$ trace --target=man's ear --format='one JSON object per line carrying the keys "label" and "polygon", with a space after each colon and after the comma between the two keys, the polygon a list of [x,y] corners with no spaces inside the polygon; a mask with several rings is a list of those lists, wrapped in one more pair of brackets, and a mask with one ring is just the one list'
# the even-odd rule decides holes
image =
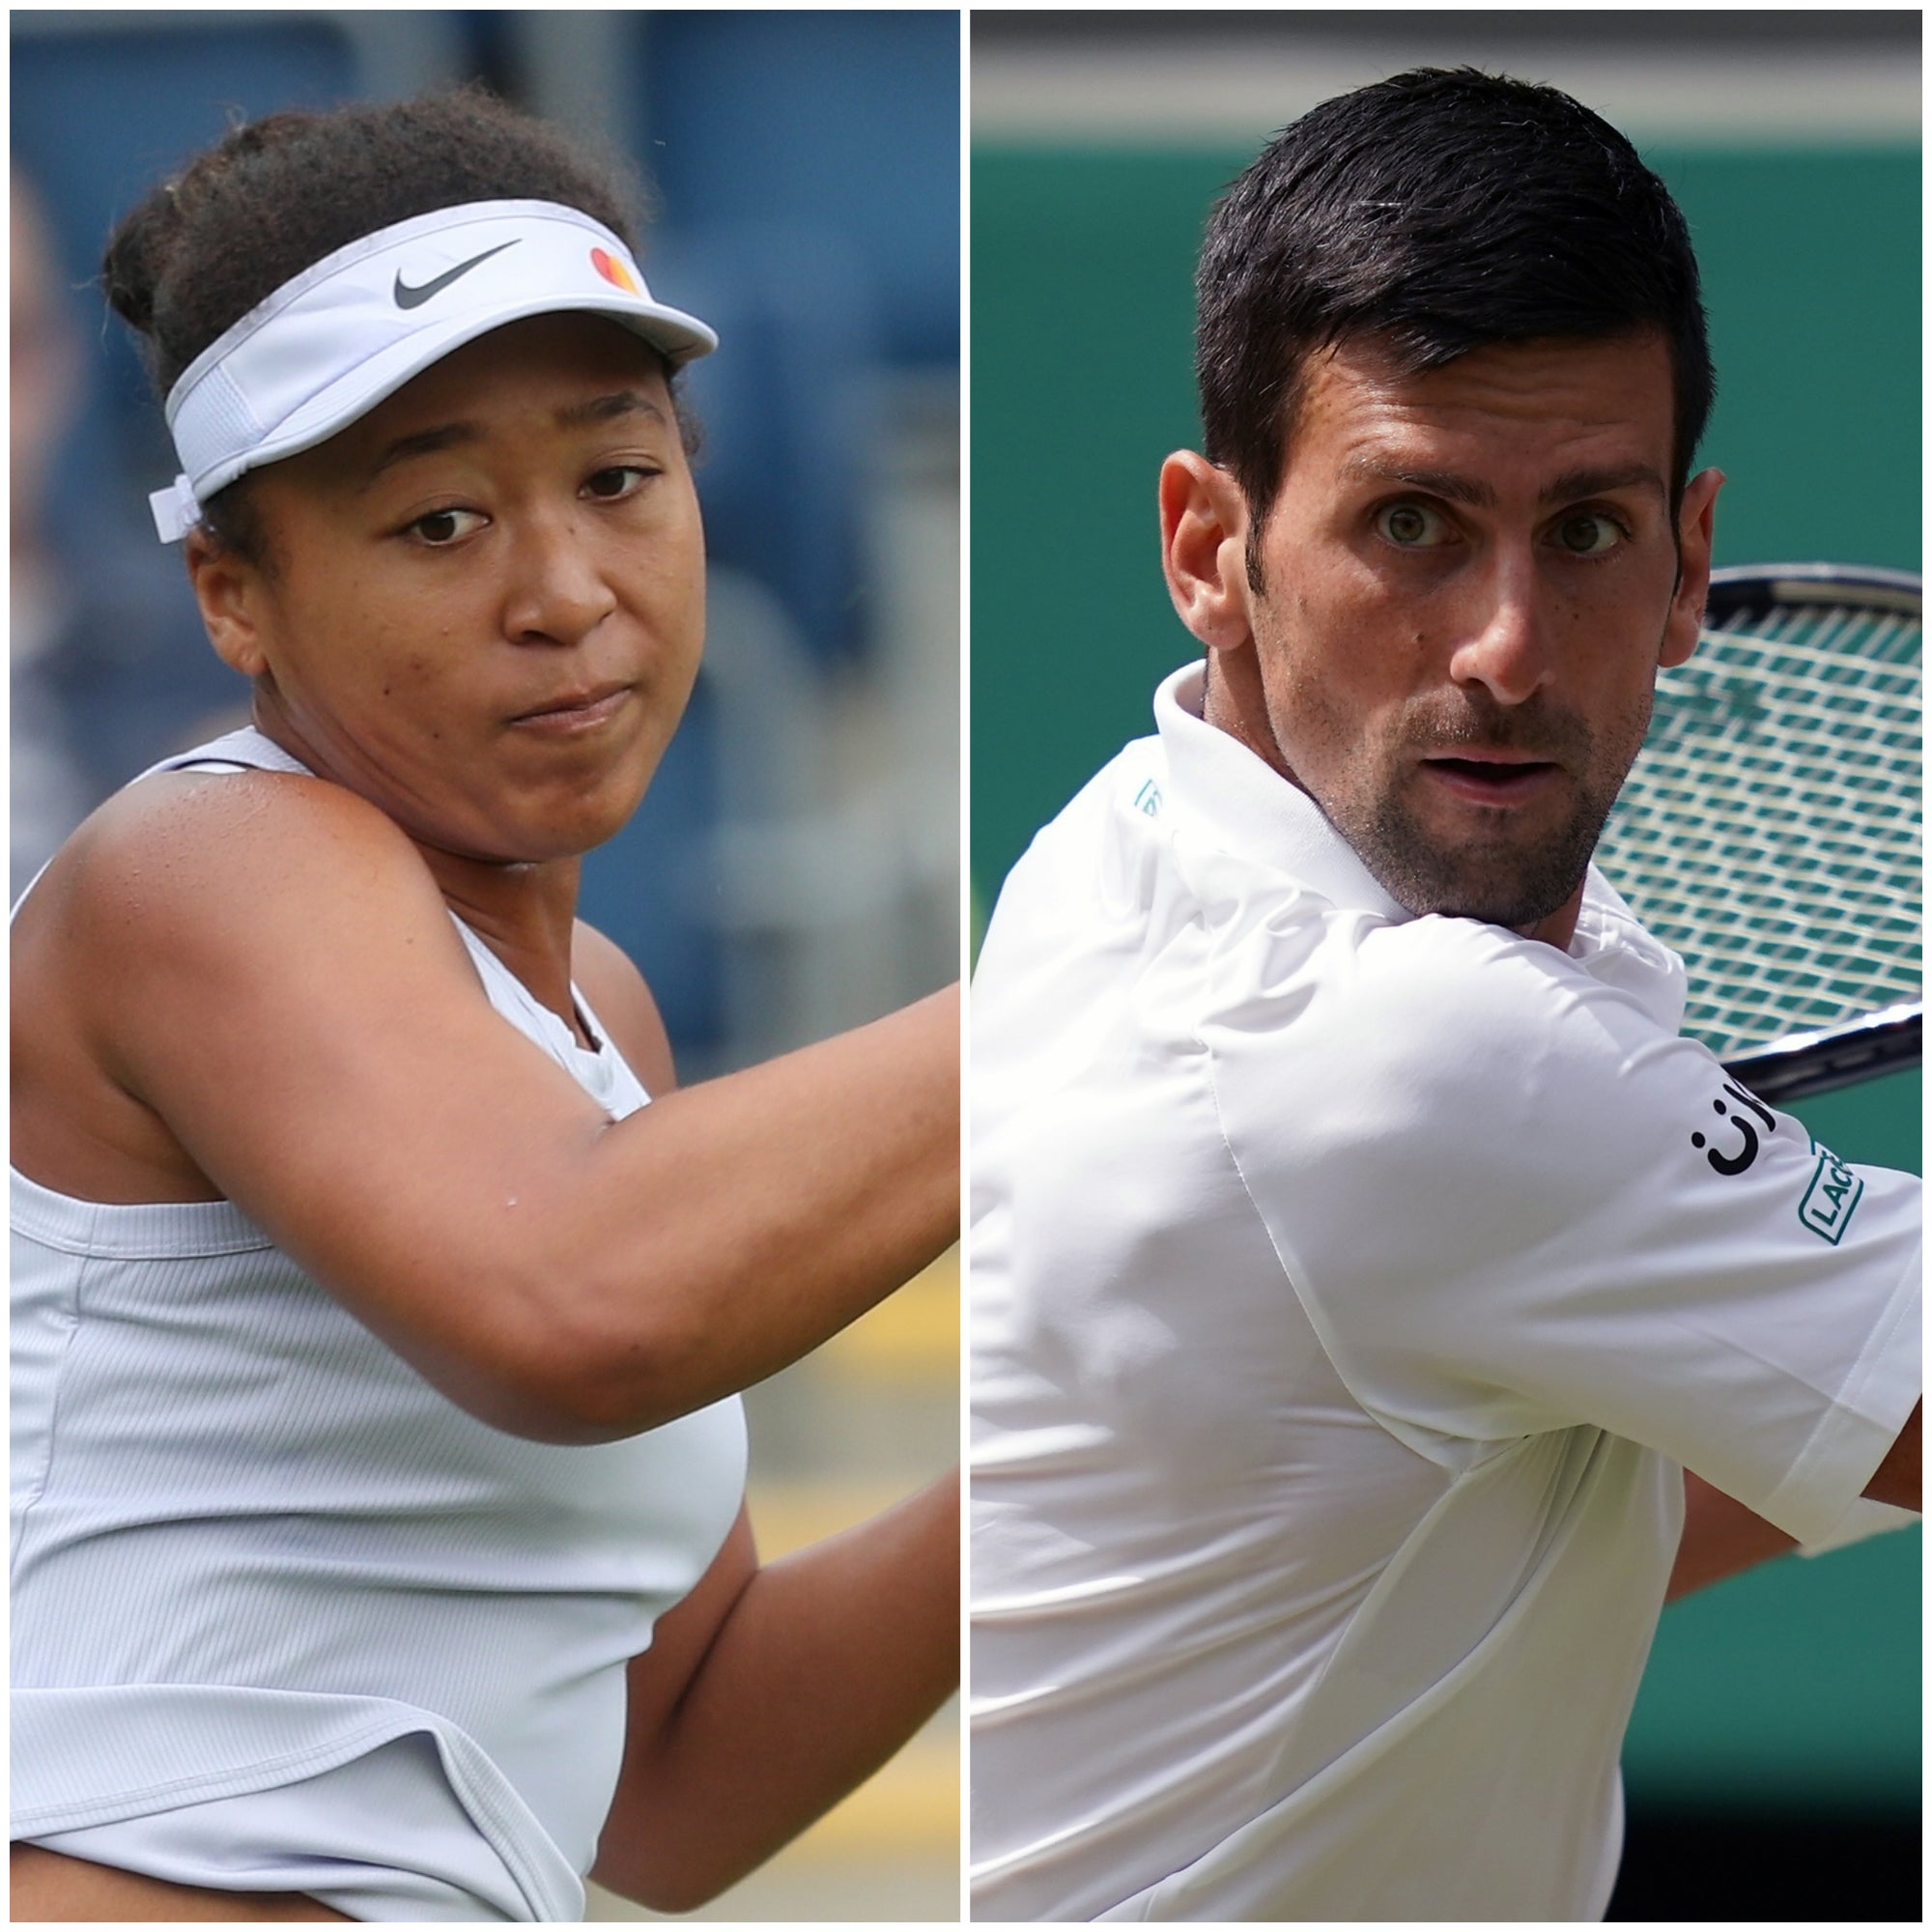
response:
{"label": "man's ear", "polygon": [[1161,466],[1159,489],[1163,568],[1172,600],[1183,624],[1209,651],[1240,648],[1252,640],[1250,592],[1246,564],[1248,515],[1244,497],[1234,477],[1195,452],[1172,453]]}
{"label": "man's ear", "polygon": [[1680,504],[1678,537],[1680,568],[1660,653],[1660,666],[1670,668],[1689,661],[1698,642],[1708,592],[1713,550],[1715,502],[1725,476],[1713,467],[1689,480]]}
{"label": "man's ear", "polygon": [[189,531],[185,539],[185,558],[189,581],[212,642],[224,663],[252,680],[268,668],[263,644],[264,582],[262,569],[220,545],[199,526]]}

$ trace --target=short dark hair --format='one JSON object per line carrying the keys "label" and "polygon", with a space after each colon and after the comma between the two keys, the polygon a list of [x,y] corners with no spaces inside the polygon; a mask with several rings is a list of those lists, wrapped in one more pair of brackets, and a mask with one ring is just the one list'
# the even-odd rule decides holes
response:
{"label": "short dark hair", "polygon": [[1609,124],[1558,90],[1466,69],[1417,69],[1322,103],[1283,130],[1234,184],[1212,213],[1198,270],[1197,366],[1206,454],[1240,483],[1257,535],[1278,490],[1309,356],[1353,336],[1374,337],[1404,375],[1424,372],[1481,346],[1554,337],[1605,338],[1656,327],[1668,342],[1674,387],[1673,509],[1682,493],[1716,393],[1697,270],[1685,219],[1663,184]]}
{"label": "short dark hair", "polygon": [[[397,103],[353,104],[327,111],[291,110],[237,127],[119,219],[107,243],[100,279],[110,305],[140,334],[151,380],[162,399],[197,355],[277,288],[344,245],[413,216],[473,201],[528,199],[560,203],[592,215],[632,246],[645,190],[627,164],[501,102],[480,87],[467,86]],[[220,543],[261,562],[270,560],[242,476],[203,505],[203,522]],[[695,447],[698,430],[672,387],[688,447]]]}

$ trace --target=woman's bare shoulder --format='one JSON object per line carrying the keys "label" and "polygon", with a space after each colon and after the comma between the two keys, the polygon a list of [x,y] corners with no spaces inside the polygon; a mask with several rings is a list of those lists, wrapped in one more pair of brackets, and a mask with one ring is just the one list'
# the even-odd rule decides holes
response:
{"label": "woman's bare shoulder", "polygon": [[298,773],[159,773],[126,788],[103,804],[68,841],[21,907],[15,928],[15,966],[40,944],[84,947],[102,958],[158,943],[199,951],[200,945],[248,944],[250,931],[270,936],[275,926],[380,909],[382,918],[430,917],[440,910],[440,896],[422,858],[402,829],[381,810],[338,784]]}
{"label": "woman's bare shoulder", "polygon": [[156,774],[118,792],[92,815],[61,856],[73,859],[77,880],[125,882],[130,870],[161,884],[190,885],[252,873],[269,874],[296,866],[326,870],[333,865],[396,867],[428,882],[427,869],[402,828],[379,808],[339,784],[304,774],[252,770],[220,773],[188,771]]}
{"label": "woman's bare shoulder", "polygon": [[[44,1183],[96,1200],[205,1199],[221,1192],[181,1145],[152,1077],[156,1062],[195,1041],[245,1033],[258,1065],[284,1063],[291,1037],[320,980],[346,990],[349,965],[390,951],[426,959],[461,952],[424,862],[399,828],[373,807],[339,787],[303,775],[252,773],[156,775],[112,797],[71,838],[21,905],[11,934],[14,1146],[16,1163]],[[461,988],[460,958],[450,958],[450,986]]]}

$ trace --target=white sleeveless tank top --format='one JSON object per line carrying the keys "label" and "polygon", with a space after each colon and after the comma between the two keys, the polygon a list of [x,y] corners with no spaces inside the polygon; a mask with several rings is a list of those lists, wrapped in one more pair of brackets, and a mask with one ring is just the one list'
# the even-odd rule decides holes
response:
{"label": "white sleeveless tank top", "polygon": [[[437,1392],[228,1202],[114,1207],[69,1199],[12,1173],[12,1837],[181,1884],[306,1892],[356,1919],[419,1921],[581,1921],[582,1884],[612,1795],[624,1736],[624,1663],[648,1645],[654,1620],[690,1591],[720,1548],[742,1501],[746,1435],[736,1398],[631,1439],[588,1448],[535,1444],[482,1424]],[[579,995],[591,1051],[458,922],[491,1004],[620,1119],[649,1099]],[[250,728],[156,767],[304,768]]]}

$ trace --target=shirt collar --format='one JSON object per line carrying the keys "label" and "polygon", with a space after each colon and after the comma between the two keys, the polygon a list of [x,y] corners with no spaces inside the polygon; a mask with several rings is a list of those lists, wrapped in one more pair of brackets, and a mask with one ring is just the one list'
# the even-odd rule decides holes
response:
{"label": "shirt collar", "polygon": [[1386,893],[1307,793],[1273,770],[1241,742],[1204,720],[1205,664],[1195,661],[1170,675],[1156,690],[1153,709],[1174,798],[1190,818],[1208,827],[1219,843],[1241,858],[1293,876],[1339,907],[1368,910],[1395,922],[1412,917]]}

